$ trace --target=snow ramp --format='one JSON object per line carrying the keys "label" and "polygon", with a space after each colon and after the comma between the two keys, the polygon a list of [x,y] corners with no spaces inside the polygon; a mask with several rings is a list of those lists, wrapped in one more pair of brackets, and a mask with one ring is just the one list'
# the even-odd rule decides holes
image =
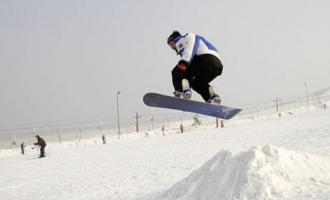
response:
{"label": "snow ramp", "polygon": [[256,200],[311,199],[330,199],[330,160],[320,156],[291,151],[286,149],[267,145],[254,147],[246,151],[221,151],[201,167],[193,172],[186,178],[179,182],[159,197],[159,199],[176,200]]}

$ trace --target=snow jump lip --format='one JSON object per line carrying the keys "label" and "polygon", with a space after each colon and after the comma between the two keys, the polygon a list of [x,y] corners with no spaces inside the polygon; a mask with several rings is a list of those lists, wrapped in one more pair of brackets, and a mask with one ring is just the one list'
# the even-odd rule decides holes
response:
{"label": "snow jump lip", "polygon": [[[199,168],[192,172],[185,178],[175,184],[163,193],[163,199],[189,199],[193,200],[202,199],[251,199],[255,200],[270,199],[292,199],[290,192],[293,188],[302,188],[306,187],[311,188],[315,187],[319,188],[320,184],[315,184],[317,181],[322,182],[327,182],[330,168],[322,166],[328,166],[330,160],[321,156],[288,150],[282,147],[267,145],[259,145],[242,151],[230,150],[224,150],[220,151]],[[297,194],[302,191],[296,190]],[[285,186],[279,186],[279,183]],[[311,198],[315,200],[320,198]]]}

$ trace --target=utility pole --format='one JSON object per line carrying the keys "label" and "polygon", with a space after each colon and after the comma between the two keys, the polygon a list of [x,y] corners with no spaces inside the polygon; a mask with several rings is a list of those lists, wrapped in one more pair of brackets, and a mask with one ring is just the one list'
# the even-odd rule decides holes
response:
{"label": "utility pole", "polygon": [[220,127],[219,126],[219,120],[217,116],[216,118],[216,128]]}
{"label": "utility pole", "polygon": [[150,121],[152,122],[152,129],[154,129],[154,117],[152,117]]}
{"label": "utility pole", "polygon": [[281,100],[282,99],[278,99],[277,96],[275,100],[276,108],[276,114],[277,112],[280,118],[281,116],[281,114],[279,112],[279,103]]}
{"label": "utility pole", "polygon": [[139,115],[138,114],[137,112],[135,117],[134,117],[136,120],[136,132],[139,132],[139,118],[143,116]]}
{"label": "utility pole", "polygon": [[306,95],[306,101],[309,109],[309,104],[310,106],[309,101],[309,94],[307,84],[308,83],[304,82]]}
{"label": "utility pole", "polygon": [[100,134],[103,135],[103,126],[102,128],[103,124],[103,121],[101,119],[99,122],[99,126]]}
{"label": "utility pole", "polygon": [[276,107],[276,111],[278,114],[279,110],[279,102],[282,100],[277,98],[277,96],[275,100]]}
{"label": "utility pole", "polygon": [[119,99],[120,91],[117,91],[117,122],[118,134],[118,138],[120,138],[120,125],[119,110]]}
{"label": "utility pole", "polygon": [[80,140],[84,139],[83,138],[82,134],[82,130],[83,129],[79,128],[80,136]]}

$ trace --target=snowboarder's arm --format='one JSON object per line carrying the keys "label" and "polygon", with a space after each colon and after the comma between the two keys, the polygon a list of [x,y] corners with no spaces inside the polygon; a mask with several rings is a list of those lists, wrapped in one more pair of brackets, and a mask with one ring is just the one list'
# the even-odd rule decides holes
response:
{"label": "snowboarder's arm", "polygon": [[197,47],[197,44],[195,42],[195,34],[189,33],[185,36],[183,43],[184,48],[181,54],[181,60],[186,61],[188,64],[191,61],[194,55],[194,51]]}
{"label": "snowboarder's arm", "polygon": [[181,57],[180,61],[178,62],[177,67],[179,70],[179,71],[184,73],[187,69],[191,60],[194,55],[194,49],[196,49],[195,38],[195,34],[189,33],[187,35],[186,34],[180,43],[179,41],[177,48],[178,48],[180,53],[179,54]]}

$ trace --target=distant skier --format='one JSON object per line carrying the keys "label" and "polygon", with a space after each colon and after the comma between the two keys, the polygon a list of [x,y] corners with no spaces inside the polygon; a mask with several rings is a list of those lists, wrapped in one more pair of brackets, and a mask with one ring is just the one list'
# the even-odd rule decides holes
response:
{"label": "distant skier", "polygon": [[180,125],[180,129],[181,133],[184,133],[184,127],[182,123]]}
{"label": "distant skier", "polygon": [[162,125],[162,128],[161,129],[164,136],[165,134],[165,125]]}
{"label": "distant skier", "polygon": [[103,133],[102,138],[103,144],[106,144],[106,138],[104,134]]}
{"label": "distant skier", "polygon": [[37,142],[33,144],[35,145],[39,145],[40,147],[40,158],[45,157],[45,151],[46,143],[43,138],[42,138],[38,135],[36,135],[37,141]]}
{"label": "distant skier", "polygon": [[185,99],[190,99],[192,95],[191,88],[201,95],[204,100],[209,103],[221,104],[221,97],[214,91],[214,87],[209,85],[210,82],[218,76],[222,74],[223,66],[220,60],[220,57],[217,49],[203,37],[192,33],[188,33],[182,36],[178,31],[174,31],[168,38],[167,43],[181,58],[172,71],[172,77],[173,85],[175,90],[174,94],[177,98],[182,96]]}
{"label": "distant skier", "polygon": [[23,141],[20,146],[21,150],[21,154],[24,155],[25,153],[25,145]]}

